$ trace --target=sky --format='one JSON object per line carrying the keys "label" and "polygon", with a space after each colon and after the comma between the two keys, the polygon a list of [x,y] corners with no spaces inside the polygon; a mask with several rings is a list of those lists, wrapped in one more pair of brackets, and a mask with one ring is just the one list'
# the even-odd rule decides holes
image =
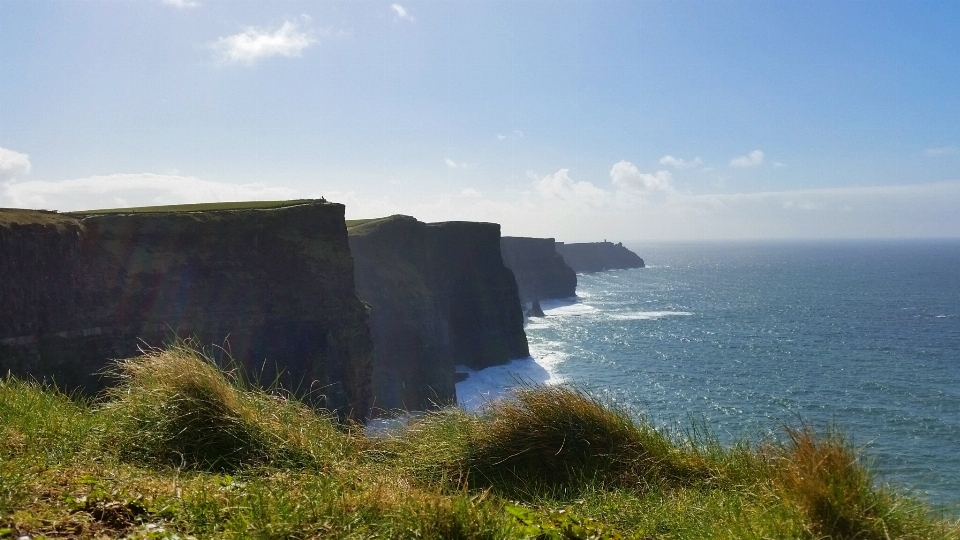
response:
{"label": "sky", "polygon": [[550,237],[565,241],[619,240],[626,241],[960,237],[960,3],[956,1],[893,2],[875,1],[430,1],[0,0],[0,207],[70,210],[216,201],[323,198],[344,204],[348,220],[404,213],[425,221],[465,220],[498,222],[504,235]]}

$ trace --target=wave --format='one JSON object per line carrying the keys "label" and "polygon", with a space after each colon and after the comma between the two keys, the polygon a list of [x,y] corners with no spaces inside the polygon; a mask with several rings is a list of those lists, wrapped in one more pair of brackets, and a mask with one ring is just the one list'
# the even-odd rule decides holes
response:
{"label": "wave", "polygon": [[569,316],[589,314],[597,312],[597,308],[580,302],[579,298],[573,296],[572,298],[562,299],[544,300],[540,302],[541,308],[547,317]]}
{"label": "wave", "polygon": [[547,352],[539,359],[529,357],[512,360],[509,364],[476,370],[463,366],[457,366],[456,371],[467,375],[466,379],[456,384],[457,403],[468,411],[475,411],[483,407],[486,403],[507,397],[512,389],[525,384],[544,385],[556,384],[563,381],[553,372],[552,368],[563,359],[563,354],[558,352]]}
{"label": "wave", "polygon": [[656,320],[673,316],[690,316],[694,313],[682,311],[641,311],[638,312],[610,313],[609,317],[616,320]]}

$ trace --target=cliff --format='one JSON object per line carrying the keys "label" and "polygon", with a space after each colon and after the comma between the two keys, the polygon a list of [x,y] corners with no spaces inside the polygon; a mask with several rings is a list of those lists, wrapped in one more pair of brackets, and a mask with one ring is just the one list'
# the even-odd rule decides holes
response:
{"label": "cliff", "polygon": [[512,271],[517,283],[521,303],[528,303],[538,300],[557,298],[575,297],[577,280],[575,271],[565,263],[563,258],[555,249],[555,239],[549,238],[501,237],[500,248],[504,264]]}
{"label": "cliff", "polygon": [[312,403],[363,418],[371,404],[372,344],[367,326],[366,311],[355,290],[342,206],[313,200],[284,203],[189,205],[180,207],[66,214],[0,209],[0,371],[49,380],[66,389],[95,393],[109,381],[100,375],[113,359],[136,356],[143,345],[160,346],[174,336],[194,337],[201,347],[224,347],[251,378],[283,386]]}
{"label": "cliff", "polygon": [[605,241],[603,242],[566,244],[562,242],[556,242],[556,252],[560,254],[568,265],[576,272],[595,272],[613,269],[641,268],[645,266],[643,259],[619,243],[615,244]]}
{"label": "cliff", "polygon": [[370,305],[370,328],[375,347],[374,378],[375,408],[421,410],[455,402],[455,365],[460,364],[479,369],[529,355],[515,280],[500,258],[500,225],[487,223],[453,222],[426,224],[407,216],[393,216],[386,218],[356,223],[348,228],[350,247],[354,258],[356,285],[361,298]]}

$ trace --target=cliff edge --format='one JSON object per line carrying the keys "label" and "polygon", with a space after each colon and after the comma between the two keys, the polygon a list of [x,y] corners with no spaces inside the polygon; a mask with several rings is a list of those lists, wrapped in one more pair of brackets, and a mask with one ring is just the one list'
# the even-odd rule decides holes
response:
{"label": "cliff edge", "polygon": [[356,293],[342,205],[316,201],[292,201],[285,203],[218,204],[65,214],[0,209],[0,371],[51,381],[66,389],[95,393],[108,382],[101,375],[112,360],[136,356],[142,346],[161,346],[175,335],[195,338],[199,346],[227,351],[251,379],[278,384],[314,404],[364,418],[372,399],[372,349],[365,308]]}
{"label": "cliff edge", "polygon": [[555,240],[551,238],[504,237],[500,238],[500,249],[504,264],[513,272],[518,287],[520,302],[526,304],[537,300],[574,297],[576,293],[576,273],[555,250]]}
{"label": "cliff edge", "polygon": [[529,355],[516,285],[512,273],[504,266],[500,253],[500,230],[498,224],[465,222],[423,223],[411,217],[397,216],[348,224],[349,241],[354,260],[357,290],[361,298],[370,305],[370,328],[375,347],[374,382],[375,407],[385,409],[422,410],[455,402],[455,365],[462,364],[477,369],[505,363],[512,359]]}
{"label": "cliff edge", "polygon": [[576,272],[595,272],[614,269],[643,268],[644,264],[643,259],[619,243],[605,242],[581,243],[566,244],[562,242],[557,242],[555,249],[563,258],[566,263]]}

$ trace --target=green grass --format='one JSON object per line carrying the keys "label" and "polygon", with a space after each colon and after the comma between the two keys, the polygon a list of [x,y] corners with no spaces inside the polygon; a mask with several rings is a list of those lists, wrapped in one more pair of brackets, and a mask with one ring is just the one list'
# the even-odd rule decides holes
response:
{"label": "green grass", "polygon": [[379,220],[384,218],[370,218],[366,219],[345,220],[346,227],[349,229],[366,223]]}
{"label": "green grass", "polygon": [[248,387],[235,373],[220,369],[184,343],[118,364],[119,385],[95,401],[72,398],[53,389],[11,378],[0,379],[0,537],[257,538],[715,538],[960,539],[960,526],[936,515],[921,503],[877,483],[854,449],[837,434],[818,435],[809,429],[787,430],[781,443],[721,446],[699,425],[682,436],[669,434],[572,388],[522,388],[511,402],[493,404],[479,416],[452,409],[429,413],[390,435],[370,440],[356,425],[338,423],[332,415],[314,411],[276,391]]}
{"label": "green grass", "polygon": [[303,200],[265,201],[250,201],[203,203],[138,207],[101,209],[71,212],[67,214],[81,216],[95,214],[130,213],[151,213],[184,212],[254,209],[263,209],[278,208],[316,202],[310,198]]}
{"label": "green grass", "polygon": [[75,217],[53,211],[20,209],[0,208],[0,227],[9,227],[13,225],[52,225],[56,226],[75,225],[79,222]]}
{"label": "green grass", "polygon": [[350,235],[363,235],[377,230],[382,226],[398,220],[410,220],[415,219],[408,216],[398,214],[384,217],[366,219],[346,220],[346,225]]}

